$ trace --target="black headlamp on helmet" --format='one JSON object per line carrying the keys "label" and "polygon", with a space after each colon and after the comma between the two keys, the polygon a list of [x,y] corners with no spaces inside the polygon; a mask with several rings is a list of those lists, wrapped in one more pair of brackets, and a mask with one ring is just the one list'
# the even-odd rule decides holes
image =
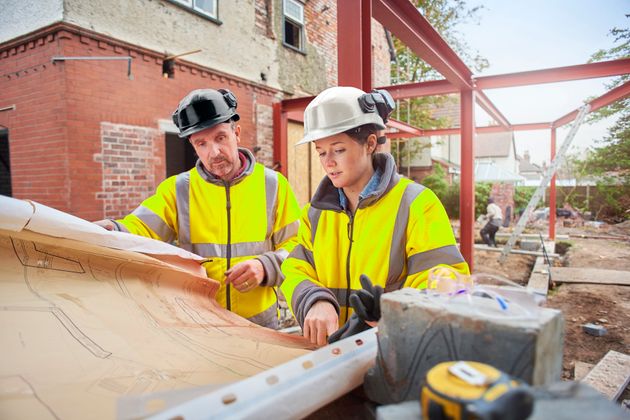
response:
{"label": "black headlamp on helmet", "polygon": [[[395,107],[395,103],[390,93],[382,89],[374,89],[372,92],[364,94],[357,99],[363,112],[367,113],[376,112],[382,119],[384,124],[387,123],[389,116]],[[378,144],[384,144],[386,140],[386,136],[382,136],[377,139]]]}
{"label": "black headlamp on helmet", "polygon": [[237,103],[236,97],[231,91],[224,89],[215,90],[213,89],[199,89],[191,92],[182,99],[172,116],[173,121],[180,131],[179,137],[185,138],[195,133],[214,126],[220,123],[224,123],[231,120],[238,121],[241,117],[236,113]]}

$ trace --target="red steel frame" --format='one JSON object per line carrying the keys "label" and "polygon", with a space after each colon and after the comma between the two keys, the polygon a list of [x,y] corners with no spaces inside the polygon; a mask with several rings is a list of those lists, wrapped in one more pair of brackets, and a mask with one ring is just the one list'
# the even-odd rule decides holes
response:
{"label": "red steel frame", "polygon": [[[485,95],[483,89],[502,88],[594,78],[616,76],[630,73],[630,59],[626,59],[490,76],[474,77],[471,71],[439,34],[408,0],[337,0],[338,47],[338,85],[355,86],[367,91],[372,90],[371,17],[378,21],[417,55],[443,75],[445,79],[383,87],[396,99],[459,93],[461,98],[461,128],[423,130],[398,121],[390,121],[387,125],[400,131],[388,134],[389,138],[398,138],[455,134],[461,135],[460,242],[461,252],[473,270],[474,263],[474,143],[475,133],[506,131],[551,130],[551,159],[555,157],[557,128],[574,120],[579,110],[573,111],[554,121],[522,124],[511,124]],[[286,176],[288,139],[287,124],[289,117],[303,111],[313,97],[282,100],[274,105],[274,159],[279,165],[279,170]],[[589,102],[591,106],[591,112],[630,95],[630,81]],[[475,101],[500,125],[485,127],[474,127],[474,105]],[[555,211],[550,211],[549,237],[555,239]],[[555,209],[555,176],[550,183],[550,209]]]}

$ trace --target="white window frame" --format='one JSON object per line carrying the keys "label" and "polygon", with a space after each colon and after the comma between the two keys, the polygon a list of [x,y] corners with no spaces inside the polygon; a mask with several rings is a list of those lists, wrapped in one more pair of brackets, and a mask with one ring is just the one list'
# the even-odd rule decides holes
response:
{"label": "white window frame", "polygon": [[[304,12],[304,4],[298,0],[283,0],[283,39],[283,43],[290,48],[303,52],[305,45],[305,35]],[[285,37],[285,30],[286,20],[290,21],[295,26],[299,27],[299,35],[300,39],[298,48],[286,41]],[[299,16],[292,13],[290,9],[291,5],[299,8]]]}
{"label": "white window frame", "polygon": [[204,9],[201,8],[196,5],[196,0],[173,0],[176,2],[189,8],[194,10],[199,13],[214,19],[218,19],[218,0],[211,0],[214,4],[214,9],[215,13],[213,15]]}

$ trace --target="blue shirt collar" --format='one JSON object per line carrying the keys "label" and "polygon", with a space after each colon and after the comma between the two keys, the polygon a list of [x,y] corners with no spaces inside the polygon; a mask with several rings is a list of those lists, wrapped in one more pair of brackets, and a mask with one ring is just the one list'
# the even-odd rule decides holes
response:
{"label": "blue shirt collar", "polygon": [[[372,193],[376,191],[381,181],[382,176],[384,172],[379,168],[377,168],[367,184],[362,191],[359,196],[359,201],[360,201],[368,196]],[[338,188],[339,197],[339,201],[342,208],[346,211],[348,210],[348,200],[342,188]]]}

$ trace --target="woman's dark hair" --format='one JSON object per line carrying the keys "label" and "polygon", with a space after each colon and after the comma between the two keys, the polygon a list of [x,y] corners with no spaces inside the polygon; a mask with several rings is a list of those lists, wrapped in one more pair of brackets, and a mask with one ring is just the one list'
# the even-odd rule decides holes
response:
{"label": "woman's dark hair", "polygon": [[361,144],[366,143],[368,137],[372,134],[377,134],[379,128],[374,124],[365,124],[343,132]]}

